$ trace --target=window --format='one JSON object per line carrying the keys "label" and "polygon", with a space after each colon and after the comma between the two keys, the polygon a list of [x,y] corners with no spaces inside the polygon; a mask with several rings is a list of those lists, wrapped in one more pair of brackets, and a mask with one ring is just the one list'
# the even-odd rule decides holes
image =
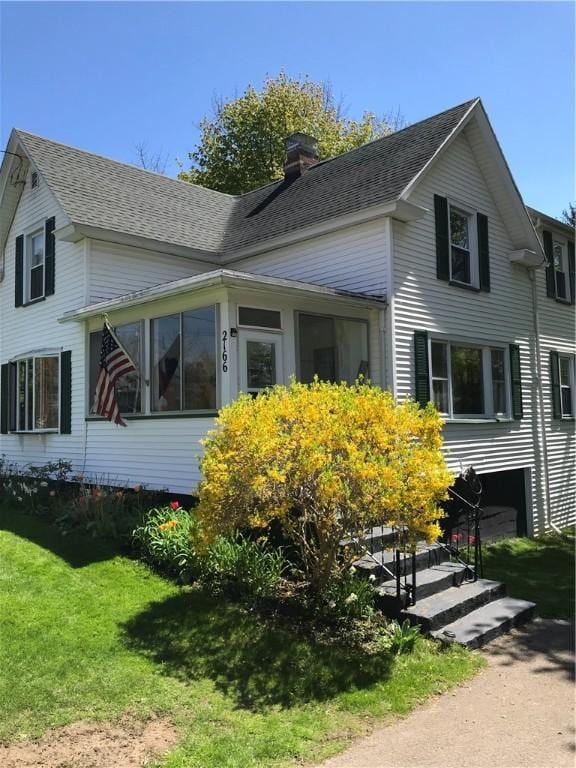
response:
{"label": "window", "polygon": [[151,320],[151,357],[152,377],[151,410],[157,412],[212,410],[216,409],[216,308],[212,306]]}
{"label": "window", "polygon": [[39,175],[37,171],[32,171],[31,176],[31,188],[37,188],[39,185]]}
{"label": "window", "polygon": [[280,311],[248,307],[238,307],[238,323],[240,326],[276,329],[280,330],[282,328]]}
{"label": "window", "polygon": [[[117,337],[136,366],[138,370],[121,377],[115,387],[116,397],[121,413],[126,414],[142,412],[142,377],[141,373],[142,347],[142,328],[140,322],[117,326],[114,330]],[[92,413],[97,381],[100,371],[100,359],[102,340],[102,331],[97,331],[90,334],[89,366],[89,385],[88,402]]]}
{"label": "window", "polygon": [[472,225],[471,227],[472,216],[466,212],[450,205],[450,280],[468,285],[476,284],[476,277],[474,273],[474,268],[471,237]]}
{"label": "window", "polygon": [[44,234],[43,230],[40,230],[27,236],[26,275],[26,299],[30,302],[44,297],[45,281],[45,269]]}
{"label": "window", "polygon": [[553,246],[554,285],[557,299],[570,302],[570,286],[568,278],[567,249],[567,243],[554,238]]}
{"label": "window", "polygon": [[450,418],[506,417],[509,412],[508,399],[509,383],[506,350],[498,347],[482,346],[432,340],[431,345],[431,390],[434,403],[440,412]]}
{"label": "window", "polygon": [[31,356],[11,363],[10,381],[10,390],[12,394],[11,415],[11,431],[24,432],[35,432],[58,431],[59,427],[59,356],[55,355],[48,356]]}
{"label": "window", "polygon": [[574,417],[574,367],[573,360],[570,356],[558,355],[559,373],[560,395],[561,415],[563,418]]}
{"label": "window", "polygon": [[320,380],[335,382],[346,381],[351,384],[360,376],[369,377],[368,325],[365,321],[328,316],[304,314],[299,314],[298,320],[299,364],[299,379],[305,383],[312,382],[316,374]]}

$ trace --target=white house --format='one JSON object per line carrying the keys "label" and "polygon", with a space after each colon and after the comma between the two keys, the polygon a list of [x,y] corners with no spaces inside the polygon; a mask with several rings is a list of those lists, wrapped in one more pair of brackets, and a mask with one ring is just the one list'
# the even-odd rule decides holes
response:
{"label": "white house", "polygon": [[[108,477],[109,481],[192,493],[199,476],[200,440],[213,425],[217,409],[243,390],[253,392],[291,377],[353,380],[362,372],[400,398],[433,399],[445,416],[445,447],[449,463],[456,469],[471,464],[483,475],[487,502],[516,506],[520,531],[536,532],[575,520],[574,438],[574,238],[571,229],[537,212],[527,213],[479,98],[328,161],[317,162],[313,140],[299,133],[289,138],[285,178],[245,195],[231,196],[190,185],[16,130],[11,134],[0,173],[0,453],[21,464],[68,458],[79,473]],[[122,429],[91,414],[103,320],[106,315],[139,367],[139,374],[126,376],[116,391],[128,427]]]}

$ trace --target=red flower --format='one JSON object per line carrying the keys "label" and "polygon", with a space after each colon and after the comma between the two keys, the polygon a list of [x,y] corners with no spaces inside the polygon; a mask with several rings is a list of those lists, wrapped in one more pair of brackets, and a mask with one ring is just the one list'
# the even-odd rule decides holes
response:
{"label": "red flower", "polygon": [[453,543],[456,543],[462,540],[463,536],[462,534],[458,533],[453,533],[451,537]]}
{"label": "red flower", "polygon": [[172,510],[176,510],[180,508],[180,502],[176,500],[170,502],[170,507]]}
{"label": "red flower", "polygon": [[468,543],[474,545],[476,541],[476,539],[474,535],[469,535],[468,539]]}

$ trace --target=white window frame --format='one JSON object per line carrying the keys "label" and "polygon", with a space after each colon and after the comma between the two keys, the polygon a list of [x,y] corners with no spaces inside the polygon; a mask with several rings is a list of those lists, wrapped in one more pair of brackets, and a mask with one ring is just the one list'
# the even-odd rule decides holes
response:
{"label": "white window frame", "polygon": [[[567,240],[552,233],[552,264],[554,275],[554,291],[556,299],[560,302],[571,304],[571,291],[569,270],[568,257],[568,245]],[[565,293],[564,297],[558,295],[557,278],[558,273],[564,274]],[[555,257],[554,250],[556,246],[560,246],[561,250],[560,265],[560,269],[556,269]]]}
{"label": "white window frame", "polygon": [[[464,420],[503,420],[507,421],[511,419],[511,388],[509,346],[501,343],[480,343],[452,337],[448,338],[436,336],[428,338],[429,384],[430,398],[434,403],[434,394],[433,381],[447,379],[443,377],[433,376],[432,361],[432,344],[446,344],[448,394],[448,401],[449,411],[440,413],[447,420],[453,421]],[[463,347],[482,350],[482,381],[484,408],[484,412],[480,414],[454,414],[451,350],[451,346]],[[492,382],[492,363],[491,356],[492,350],[502,351],[504,355],[504,365],[506,408],[505,412],[495,412]]]}
{"label": "white window frame", "polygon": [[[558,378],[560,394],[560,407],[561,417],[564,419],[574,419],[576,410],[575,395],[575,360],[573,356],[569,354],[558,353]],[[570,393],[570,400],[573,412],[565,414],[562,395],[562,389],[569,389]],[[562,360],[568,360],[569,384],[567,385],[562,385],[561,364]]]}
{"label": "white window frame", "polygon": [[[46,253],[45,232],[44,227],[36,227],[26,234],[25,241],[25,303],[30,304],[45,298],[46,282]],[[42,260],[41,264],[42,270],[42,290],[41,295],[32,298],[32,270],[40,268],[40,264],[33,267],[32,263],[33,255],[32,247],[33,239],[40,237],[42,244]]]}
{"label": "white window frame", "polygon": [[[8,362],[16,366],[15,389],[10,392],[10,409],[11,413],[10,420],[14,425],[10,432],[16,434],[34,434],[59,433],[61,424],[61,373],[62,369],[61,352],[39,351],[21,355]],[[36,387],[35,383],[36,371],[36,359],[56,358],[58,362],[57,390],[58,422],[57,427],[39,428],[34,427],[36,419]],[[19,368],[22,363],[26,363],[26,368],[31,365],[32,369],[32,428],[20,428],[19,423],[18,405],[19,389]],[[28,414],[29,392],[26,386],[25,395],[25,413]]]}
{"label": "white window frame", "polygon": [[[479,288],[479,266],[477,237],[476,216],[476,212],[471,210],[466,206],[461,204],[456,201],[448,200],[448,223],[449,245],[449,271],[450,281],[457,285],[465,286],[471,288]],[[462,250],[461,246],[452,243],[451,234],[451,215],[452,209],[466,216],[468,220],[469,255],[470,261],[470,282],[468,283],[455,279],[452,275],[452,248],[453,246]]]}

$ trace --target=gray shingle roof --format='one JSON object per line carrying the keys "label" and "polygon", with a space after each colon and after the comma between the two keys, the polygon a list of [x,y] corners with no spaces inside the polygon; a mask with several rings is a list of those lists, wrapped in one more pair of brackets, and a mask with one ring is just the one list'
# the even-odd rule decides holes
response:
{"label": "gray shingle roof", "polygon": [[176,245],[212,252],[220,251],[228,220],[235,203],[234,197],[166,177],[55,142],[18,130],[17,134],[26,150],[65,212],[72,222],[156,240]]}
{"label": "gray shingle roof", "polygon": [[291,183],[281,180],[249,193],[235,197],[172,179],[17,130],[20,140],[72,222],[102,228],[213,253],[229,253],[325,220],[395,200],[431,158],[477,100],[472,100],[345,154],[319,163]]}

